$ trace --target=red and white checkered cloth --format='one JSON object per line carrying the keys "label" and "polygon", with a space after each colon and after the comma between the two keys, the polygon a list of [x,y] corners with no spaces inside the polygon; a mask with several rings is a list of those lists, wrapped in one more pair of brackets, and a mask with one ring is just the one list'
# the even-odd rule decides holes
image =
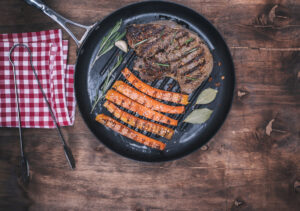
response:
{"label": "red and white checkered cloth", "polygon": [[[9,52],[13,45],[19,43],[24,43],[31,49],[33,58],[33,65],[35,68],[40,82],[51,106],[57,121],[60,126],[64,126],[73,125],[75,116],[75,100],[73,84],[74,80],[74,65],[67,65],[68,41],[62,39],[62,34],[61,30],[48,30],[48,31],[8,34],[0,34],[0,126],[5,127],[18,127],[17,105],[16,104],[14,87],[13,70],[9,60]],[[30,59],[28,51],[22,47],[18,47],[14,49],[12,56],[15,66],[18,88],[22,127],[31,128],[51,128],[55,127],[48,108],[45,102],[42,94],[39,88],[35,77],[30,65]]]}

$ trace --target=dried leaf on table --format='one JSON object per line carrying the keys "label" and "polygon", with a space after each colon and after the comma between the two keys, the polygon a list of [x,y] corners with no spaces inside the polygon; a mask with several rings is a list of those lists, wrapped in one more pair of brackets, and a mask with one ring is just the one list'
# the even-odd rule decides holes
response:
{"label": "dried leaf on table", "polygon": [[296,192],[300,192],[300,181],[296,180],[294,183],[294,191]]}
{"label": "dried leaf on table", "polygon": [[276,8],[279,6],[277,5],[273,6],[273,7],[270,11],[268,17],[269,15],[269,19],[271,23],[273,23],[276,16],[276,12],[275,14]]}
{"label": "dried leaf on table", "polygon": [[208,89],[203,90],[199,95],[197,99],[196,104],[206,104],[210,103],[215,99],[218,92],[218,90],[210,88],[206,88]]}
{"label": "dried leaf on table", "polygon": [[266,127],[266,133],[269,137],[270,136],[273,129],[272,130],[272,125],[275,120],[276,119],[274,119],[270,120],[270,121]]}
{"label": "dried leaf on table", "polygon": [[238,200],[235,200],[234,203],[235,206],[237,207],[243,204],[243,202]]}
{"label": "dried leaf on table", "polygon": [[246,95],[247,93],[244,91],[240,90],[239,89],[237,93],[238,97],[242,97]]}
{"label": "dried leaf on table", "polygon": [[185,122],[191,123],[194,124],[201,124],[207,121],[210,117],[213,112],[214,111],[206,108],[202,108],[204,109],[197,109],[193,111],[188,115],[184,121]]}

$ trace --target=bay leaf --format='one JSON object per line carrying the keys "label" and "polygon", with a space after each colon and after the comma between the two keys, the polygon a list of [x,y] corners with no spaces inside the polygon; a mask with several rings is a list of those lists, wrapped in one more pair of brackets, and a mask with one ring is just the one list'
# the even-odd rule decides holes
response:
{"label": "bay leaf", "polygon": [[218,92],[218,90],[210,88],[206,88],[208,89],[203,90],[199,95],[197,99],[196,104],[206,104],[210,103],[215,99]]}
{"label": "bay leaf", "polygon": [[201,108],[203,109],[196,109],[189,114],[184,121],[185,122],[191,123],[194,124],[201,124],[207,121],[210,117],[213,112],[214,111],[206,108]]}

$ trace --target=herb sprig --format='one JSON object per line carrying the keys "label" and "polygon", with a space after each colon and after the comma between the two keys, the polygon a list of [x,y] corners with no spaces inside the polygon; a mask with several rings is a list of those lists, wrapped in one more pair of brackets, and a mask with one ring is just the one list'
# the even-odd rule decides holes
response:
{"label": "herb sprig", "polygon": [[169,67],[170,65],[169,64],[157,63],[156,62],[157,65],[165,67]]}
{"label": "herb sprig", "polygon": [[139,45],[147,41],[148,41],[149,37],[148,39],[145,39],[141,41],[136,43],[135,45],[134,43],[134,48]]}
{"label": "herb sprig", "polygon": [[185,41],[185,43],[186,45],[195,40],[193,39],[195,38],[189,38],[189,39]]}
{"label": "herb sprig", "polygon": [[196,80],[198,79],[193,77],[187,76],[185,77],[191,80]]}
{"label": "herb sprig", "polygon": [[122,24],[122,19],[120,19],[116,24],[108,33],[102,40],[96,57],[93,62],[92,61],[91,68],[92,68],[97,60],[102,56],[108,52],[114,47],[114,43],[124,37],[126,33],[126,31],[125,31],[122,33],[118,32]]}
{"label": "herb sprig", "polygon": [[[104,98],[105,94],[109,87],[112,81],[111,76],[115,70],[119,67],[123,60],[123,56],[121,55],[120,54],[117,58],[117,62],[116,63],[113,67],[108,73],[105,80],[103,86],[102,84],[102,89],[100,86],[99,89],[98,88],[97,93],[94,104],[93,105],[90,113],[92,113],[94,110],[96,106],[99,102],[100,100]],[[98,94],[101,93],[100,95]]]}
{"label": "herb sprig", "polygon": [[185,52],[184,55],[190,54],[191,53],[197,50],[199,48],[195,47],[197,48],[194,48],[190,50]]}

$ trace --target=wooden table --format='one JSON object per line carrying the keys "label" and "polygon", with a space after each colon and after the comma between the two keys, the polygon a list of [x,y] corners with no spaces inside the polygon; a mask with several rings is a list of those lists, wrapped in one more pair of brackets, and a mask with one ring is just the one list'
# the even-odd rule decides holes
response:
{"label": "wooden table", "polygon": [[[112,152],[101,144],[90,132],[77,111],[75,126],[63,128],[63,132],[71,147],[77,162],[77,170],[71,171],[67,166],[56,130],[52,129],[24,129],[24,137],[26,152],[30,163],[31,175],[31,184],[27,187],[22,187],[17,181],[17,170],[19,150],[17,129],[0,128],[0,210],[158,210],[300,210],[300,142],[299,135],[300,91],[300,2],[296,0],[273,1],[257,0],[253,1],[245,0],[176,0],[178,2],[196,10],[212,22],[224,37],[230,48],[235,63],[237,83],[234,102],[230,113],[225,123],[215,137],[202,149],[182,159],[164,163],[141,163],[124,158]],[[40,12],[18,0],[1,0],[0,5],[0,33],[35,31],[59,28],[59,26]],[[53,0],[44,0],[49,6],[71,19],[84,24],[92,24],[120,7],[133,2],[132,0],[117,1],[107,0],[71,0],[67,1]],[[70,46],[69,63],[74,63],[76,58],[76,46],[72,40]],[[64,38],[71,40],[69,36],[64,33]]]}

